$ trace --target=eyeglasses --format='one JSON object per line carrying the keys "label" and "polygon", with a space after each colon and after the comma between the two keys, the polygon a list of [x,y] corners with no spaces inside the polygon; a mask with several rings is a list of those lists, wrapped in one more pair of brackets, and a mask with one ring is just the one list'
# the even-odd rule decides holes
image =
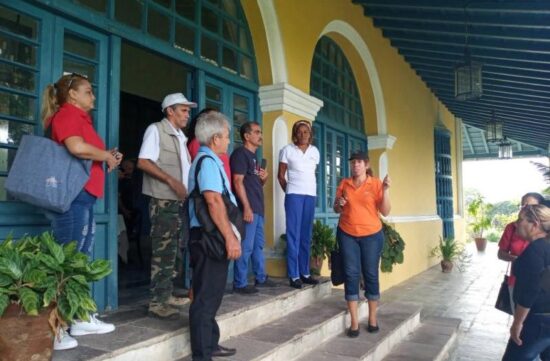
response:
{"label": "eyeglasses", "polygon": [[88,76],[86,75],[74,72],[71,73],[64,73],[64,77],[66,75],[70,75],[70,79],[68,84],[67,89],[71,89],[71,86],[75,78],[82,78],[86,80],[88,80]]}

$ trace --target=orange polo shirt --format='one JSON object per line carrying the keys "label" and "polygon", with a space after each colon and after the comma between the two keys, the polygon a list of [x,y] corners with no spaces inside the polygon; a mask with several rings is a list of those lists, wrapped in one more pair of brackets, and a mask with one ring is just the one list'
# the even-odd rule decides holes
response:
{"label": "orange polo shirt", "polygon": [[383,197],[383,185],[380,179],[368,176],[365,182],[360,186],[356,188],[353,183],[353,179],[349,178],[343,179],[337,188],[336,197],[338,198],[344,195],[347,201],[340,214],[339,222],[339,226],[345,233],[356,237],[367,236],[376,233],[381,230],[382,226],[378,213],[378,209]]}

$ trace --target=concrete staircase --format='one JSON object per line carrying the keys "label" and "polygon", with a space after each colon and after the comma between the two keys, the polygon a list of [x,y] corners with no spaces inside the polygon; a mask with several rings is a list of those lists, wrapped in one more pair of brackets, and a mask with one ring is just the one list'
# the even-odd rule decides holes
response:
{"label": "concrete staircase", "polygon": [[[290,289],[285,280],[281,280],[281,286],[270,289],[262,289],[259,294],[245,296],[234,294],[225,295],[218,317],[222,337],[221,342],[225,346],[237,348],[237,355],[223,360],[234,361],[254,360],[273,361],[312,360],[318,361],[381,360],[391,361],[404,360],[445,360],[449,358],[460,321],[451,319],[435,318],[421,320],[420,313],[421,309],[418,305],[405,303],[381,303],[379,310],[380,333],[370,335],[366,330],[367,305],[364,301],[360,303],[361,332],[358,338],[351,339],[344,335],[349,322],[342,290],[333,289],[328,279],[316,286],[308,286],[301,290]],[[182,310],[182,318],[177,321],[162,321],[146,317],[144,306],[132,311],[121,310],[106,319],[117,324],[117,329],[113,334],[82,337],[78,339],[81,346],[76,349],[54,354],[54,361],[101,361],[105,360],[128,361],[156,361],[191,360],[187,314],[188,308]]]}

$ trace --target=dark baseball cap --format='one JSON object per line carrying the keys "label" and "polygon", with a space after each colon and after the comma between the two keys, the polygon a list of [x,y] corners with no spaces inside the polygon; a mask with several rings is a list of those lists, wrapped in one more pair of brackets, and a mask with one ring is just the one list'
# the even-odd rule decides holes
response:
{"label": "dark baseball cap", "polygon": [[350,161],[353,160],[361,160],[368,161],[369,159],[367,152],[359,151],[360,152],[356,152],[352,153],[349,159]]}

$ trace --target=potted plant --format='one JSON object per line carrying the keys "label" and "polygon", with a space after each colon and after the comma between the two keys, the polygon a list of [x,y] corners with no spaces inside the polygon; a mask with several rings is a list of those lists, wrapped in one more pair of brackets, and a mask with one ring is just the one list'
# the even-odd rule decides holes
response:
{"label": "potted plant", "polygon": [[487,240],[483,237],[484,231],[488,230],[491,226],[491,220],[488,216],[489,212],[491,208],[491,205],[484,202],[484,198],[480,195],[477,195],[471,202],[468,206],[467,212],[470,218],[469,220],[469,224],[472,230],[477,250],[481,252],[485,250],[487,244]]}
{"label": "potted plant", "polygon": [[381,260],[381,272],[392,272],[394,264],[402,264],[404,260],[404,253],[405,243],[401,236],[392,226],[384,222],[383,222],[384,243],[382,251]]}
{"label": "potted plant", "polygon": [[88,320],[90,314],[98,309],[90,294],[90,282],[102,279],[111,272],[110,262],[105,260],[90,261],[86,255],[76,251],[76,241],[63,246],[57,244],[49,232],[36,237],[27,236],[16,242],[10,236],[0,246],[0,354],[8,360],[51,360],[53,339],[60,327],[65,326],[75,319]]}
{"label": "potted plant", "polygon": [[452,238],[446,238],[444,239],[440,237],[438,244],[430,251],[430,257],[437,257],[441,258],[441,263],[442,272],[447,273],[451,272],[455,263],[457,267],[462,272],[469,260],[469,256],[466,251],[464,247],[461,243],[457,242]]}
{"label": "potted plant", "polygon": [[333,230],[330,226],[323,224],[320,220],[316,220],[313,227],[311,246],[311,259],[310,263],[311,273],[315,275],[320,275],[320,273],[324,259],[330,256],[330,252],[335,248],[336,241]]}

